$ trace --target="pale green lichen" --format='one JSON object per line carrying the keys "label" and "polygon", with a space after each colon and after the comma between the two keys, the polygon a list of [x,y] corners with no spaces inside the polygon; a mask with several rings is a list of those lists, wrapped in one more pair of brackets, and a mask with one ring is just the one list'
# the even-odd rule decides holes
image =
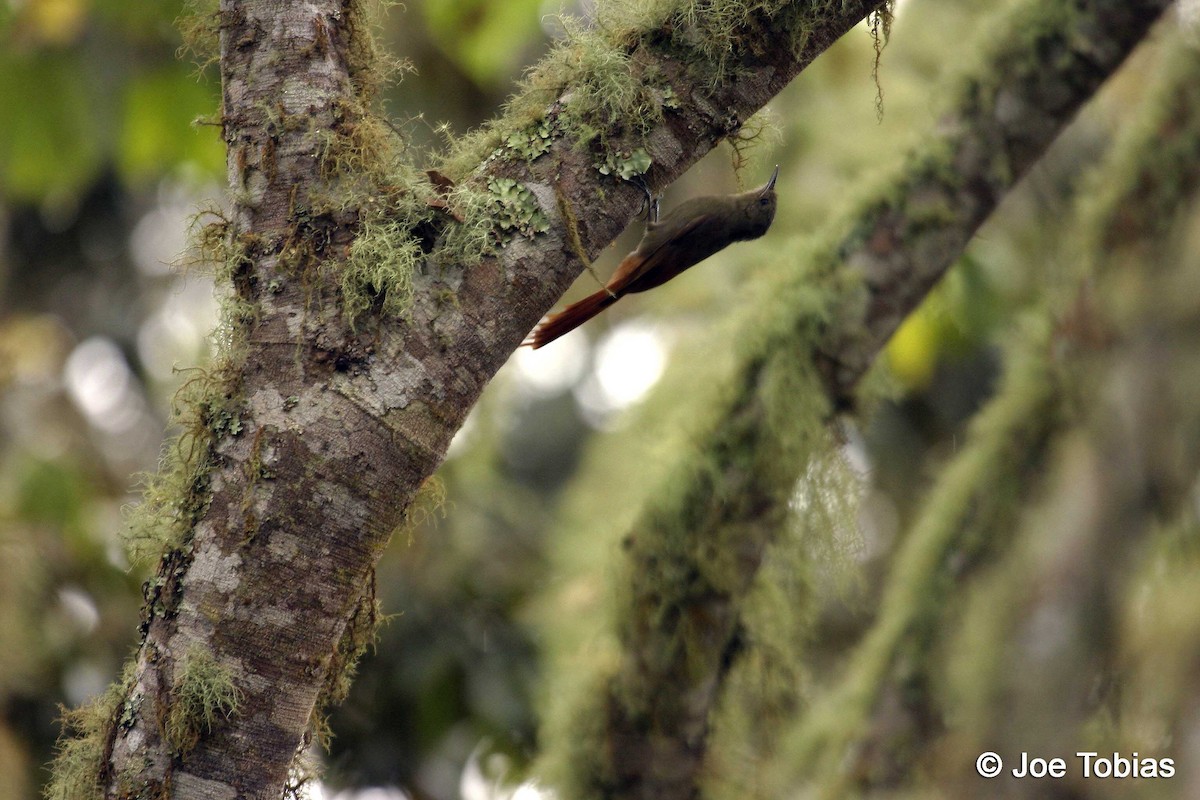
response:
{"label": "pale green lichen", "polygon": [[341,280],[344,313],[351,322],[374,305],[386,316],[395,317],[405,314],[411,305],[414,290],[413,275],[422,255],[420,247],[409,228],[386,213],[370,214],[360,221],[358,233],[350,247],[348,258],[337,267]]}
{"label": "pale green lichen", "polygon": [[180,32],[182,42],[176,54],[179,58],[189,57],[196,63],[198,71],[202,71],[219,60],[219,0],[185,0],[182,14],[176,21],[176,25]]}
{"label": "pale green lichen", "polygon": [[493,199],[493,219],[503,241],[508,242],[515,233],[529,238],[549,230],[550,226],[549,219],[541,208],[534,194],[525,186],[510,178],[490,178],[487,185]]}
{"label": "pale green lichen", "polygon": [[597,171],[604,175],[614,175],[626,180],[645,174],[653,162],[645,149],[638,148],[633,150],[611,151],[605,154],[604,159],[596,164]]}
{"label": "pale green lichen", "polygon": [[103,739],[120,700],[116,684],[91,704],[63,713],[64,733],[58,744],[51,778],[43,790],[44,800],[98,800],[103,795],[99,780],[103,756]]}
{"label": "pale green lichen", "polygon": [[165,443],[157,471],[143,477],[141,503],[128,508],[123,538],[131,558],[136,563],[150,562],[164,553],[182,545],[188,532],[205,511],[210,498],[209,475],[213,464],[211,446],[216,437],[240,435],[243,426],[239,404],[232,389],[232,372],[227,368],[206,370],[197,368],[176,394],[173,404],[172,422],[182,430]]}
{"label": "pale green lichen", "polygon": [[503,140],[509,149],[524,160],[531,162],[551,149],[555,132],[554,127],[549,119],[543,119],[528,127],[508,134]]}

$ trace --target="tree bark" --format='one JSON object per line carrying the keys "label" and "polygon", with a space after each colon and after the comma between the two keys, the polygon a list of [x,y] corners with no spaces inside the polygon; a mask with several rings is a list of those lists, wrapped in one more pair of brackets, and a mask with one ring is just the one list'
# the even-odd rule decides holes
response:
{"label": "tree bark", "polygon": [[[357,0],[315,0],[305,5],[249,0],[223,0],[219,14],[224,134],[235,202],[225,246],[233,289],[226,360],[198,414],[200,466],[175,503],[184,529],[147,586],[142,642],[105,738],[100,784],[107,797],[272,798],[280,796],[323,693],[336,681],[347,653],[338,651],[372,600],[364,595],[376,559],[488,380],[583,268],[564,228],[558,195],[574,210],[581,246],[590,254],[605,247],[635,215],[642,192],[600,174],[567,132],[554,136],[549,153],[528,164],[511,151],[488,160],[468,179],[482,186],[489,177],[508,176],[528,187],[553,226],[545,235],[518,239],[470,269],[429,270],[414,276],[415,298],[404,319],[375,317],[352,326],[342,312],[338,275],[365,209],[317,210],[328,181],[322,154],[331,132],[342,135],[364,121],[364,14]],[[737,69],[717,86],[694,77],[695,53],[686,51],[687,18],[617,43],[637,76],[664,76],[678,102],[645,136],[630,133],[620,119],[610,121],[609,141],[645,148],[654,160],[647,179],[655,187],[670,182],[765,103],[820,52],[882,1],[847,0],[820,11],[798,1],[747,14],[723,57]],[[794,49],[761,47],[763,41],[799,43]],[[566,102],[561,96],[546,111],[553,116]]]}

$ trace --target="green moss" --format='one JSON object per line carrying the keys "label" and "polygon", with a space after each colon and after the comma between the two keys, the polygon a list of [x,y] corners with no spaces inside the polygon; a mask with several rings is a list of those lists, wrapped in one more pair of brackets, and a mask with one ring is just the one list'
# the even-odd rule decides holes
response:
{"label": "green moss", "polygon": [[113,684],[94,700],[76,709],[61,709],[62,733],[58,742],[49,780],[43,790],[44,800],[100,800],[105,793],[99,781],[103,771],[107,740],[115,719],[123,710],[123,700],[132,682],[133,668],[132,663],[127,666],[122,680]]}
{"label": "green moss", "polygon": [[[644,135],[663,119],[665,111],[680,108],[680,97],[654,66],[633,58],[639,45],[662,52],[690,68],[692,81],[706,88],[724,83],[740,74],[738,52],[761,52],[765,37],[778,44],[781,33],[794,53],[803,49],[821,18],[840,10],[839,0],[800,4],[779,0],[610,0],[597,6],[592,27],[570,17],[562,20],[567,35],[526,77],[498,120],[453,141],[439,169],[458,180],[511,146],[527,157],[544,145],[529,140],[526,131],[539,129],[550,115],[575,146],[594,148],[602,164],[610,159],[610,148],[635,151]],[[880,49],[890,28],[892,3],[887,2],[875,16],[873,30]]]}
{"label": "green moss", "polygon": [[350,247],[349,256],[339,267],[345,315],[351,321],[355,320],[364,312],[376,304],[382,314],[392,317],[402,316],[410,308],[414,292],[413,277],[422,255],[419,244],[408,227],[385,213],[370,213],[360,221],[358,234]]}
{"label": "green moss", "polygon": [[394,57],[380,46],[378,33],[381,27],[383,17],[390,8],[403,5],[397,0],[349,0],[346,4],[346,26],[349,44],[348,61],[350,75],[357,96],[367,105],[374,102],[384,87],[412,68],[408,62]]}
{"label": "green moss", "polygon": [[801,764],[816,764],[818,779],[837,783],[842,775],[844,750],[861,736],[880,693],[888,685],[890,673],[903,661],[903,668],[913,674],[923,672],[933,636],[945,614],[947,594],[955,584],[947,577],[972,565],[1010,538],[1022,494],[1028,491],[1053,434],[1063,422],[1061,381],[1047,358],[1051,351],[1049,326],[1043,324],[1025,333],[996,398],[973,421],[967,442],[941,475],[895,560],[895,565],[882,601],[880,617],[857,652],[842,681],[813,712],[798,741],[796,755]]}
{"label": "green moss", "polygon": [[[336,281],[341,286],[344,316],[353,326],[370,309],[388,317],[403,317],[410,309],[414,292],[413,277],[432,252],[436,254],[433,266],[445,269],[466,269],[479,261],[492,246],[489,195],[466,186],[433,184],[418,172],[402,136],[372,110],[366,96],[360,96],[341,110],[339,123],[332,130],[318,132],[320,157],[326,182],[314,195],[308,217],[356,215],[356,233],[345,262],[329,260],[319,263],[325,277]],[[293,267],[302,273],[315,259],[295,258]],[[301,223],[305,214],[296,216]]]}
{"label": "green moss", "polygon": [[166,552],[181,546],[195,522],[205,513],[210,499],[209,476],[215,462],[211,447],[216,438],[225,435],[239,435],[242,430],[240,406],[233,388],[232,370],[228,368],[210,370],[194,369],[195,375],[177,391],[173,405],[172,421],[183,430],[166,442],[157,472],[143,477],[141,503],[127,509],[126,525],[123,536],[128,552],[135,563],[151,561]]}
{"label": "green moss", "polygon": [[219,717],[228,718],[235,713],[242,697],[242,692],[235,684],[231,670],[220,663],[200,645],[193,645],[175,665],[176,674],[170,694],[170,706],[164,728],[164,737],[175,753],[182,754],[194,748],[202,735],[211,731]]}
{"label": "green moss", "polygon": [[103,739],[108,721],[120,698],[115,702],[106,695],[90,705],[65,713],[63,718],[64,736],[59,742],[51,776],[42,794],[48,800],[93,800],[103,796],[99,780],[103,756]]}
{"label": "green moss", "polygon": [[1081,193],[1081,228],[1079,250],[1088,257],[1083,269],[1091,269],[1098,258],[1117,249],[1134,246],[1149,233],[1163,234],[1185,208],[1179,200],[1193,190],[1197,180],[1195,171],[1181,166],[1200,162],[1200,116],[1192,112],[1200,103],[1200,54],[1196,49],[1172,40],[1164,54],[1158,84],[1153,94],[1146,99],[1145,110],[1125,123],[1113,148],[1114,155],[1107,170],[1093,172]]}
{"label": "green moss", "polygon": [[180,57],[190,56],[201,71],[218,61],[219,57],[219,0],[185,0],[183,12],[176,22],[182,38],[182,43],[177,54]]}
{"label": "green moss", "polygon": [[323,686],[313,709],[309,727],[310,735],[320,747],[327,748],[332,738],[332,733],[327,716],[330,709],[342,703],[347,697],[356,675],[358,662],[368,649],[377,642],[378,626],[386,619],[381,613],[375,590],[375,577],[373,572],[368,581],[368,589],[360,598],[338,643]]}

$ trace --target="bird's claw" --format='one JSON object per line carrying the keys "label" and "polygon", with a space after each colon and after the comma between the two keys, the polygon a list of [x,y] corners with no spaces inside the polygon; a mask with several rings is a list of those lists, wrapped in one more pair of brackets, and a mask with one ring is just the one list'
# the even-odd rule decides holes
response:
{"label": "bird's claw", "polygon": [[646,210],[646,223],[657,223],[659,215],[661,195],[655,196],[642,175],[638,175],[626,180],[635,185],[642,190],[645,196],[639,211],[639,215],[644,208]]}

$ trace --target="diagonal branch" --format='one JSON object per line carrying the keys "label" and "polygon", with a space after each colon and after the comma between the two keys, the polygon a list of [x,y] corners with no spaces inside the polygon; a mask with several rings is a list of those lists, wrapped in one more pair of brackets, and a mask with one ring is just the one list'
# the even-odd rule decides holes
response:
{"label": "diagonal branch", "polygon": [[[875,623],[855,651],[842,675],[806,717],[796,752],[798,766],[814,769],[816,779],[843,792],[851,775],[889,774],[890,741],[863,743],[862,738],[883,739],[897,730],[897,706],[906,710],[932,701],[911,687],[930,685],[935,646],[966,575],[1021,550],[1012,495],[1030,496],[1045,478],[1046,456],[1071,421],[1062,409],[1101,406],[1100,419],[1113,410],[1094,398],[1082,400],[1099,372],[1147,345],[1113,347],[1114,319],[1094,307],[1105,292],[1080,289],[1079,301],[1043,319],[1036,336],[1026,336],[1010,358],[1001,390],[973,424],[969,441],[945,469],[896,555]],[[1195,143],[1200,140],[1200,54],[1172,41],[1135,123],[1124,130],[1101,166],[1090,175],[1076,212],[1085,240],[1072,256],[1095,266],[1085,280],[1102,286],[1130,266],[1126,254],[1136,251],[1144,271],[1156,277],[1173,258],[1159,235],[1200,182]],[[1110,485],[1090,496],[1110,509],[1087,517],[1102,522],[1090,532],[1098,541],[1085,548],[1086,536],[1069,537],[1056,530],[1061,558],[1075,566],[1042,565],[1055,584],[1023,595],[1043,601],[1068,598],[1077,605],[1061,611],[1062,618],[1104,612],[1081,597],[1110,595],[1115,572],[1125,568],[1145,521],[1126,519],[1130,510],[1162,504],[1165,516],[1176,512],[1180,489],[1178,478],[1134,476],[1112,466],[1084,477]],[[1003,724],[1023,746],[1052,751],[1054,744],[1033,741],[1031,718],[1071,705],[1063,719],[1085,707],[1076,661],[1055,676],[1045,665],[1051,658],[1042,653],[1036,679],[1021,684],[1022,696],[1038,706],[1022,719],[1014,713],[1024,704],[1016,697]],[[1150,471],[1163,467],[1162,459],[1121,457],[1137,448],[1110,444],[1111,464],[1136,463]],[[1132,432],[1111,423],[1088,428],[1094,449]],[[1143,301],[1132,333],[1146,337],[1138,328],[1169,305]],[[1059,632],[1054,642],[1055,653],[1099,644]],[[1138,387],[1162,382],[1161,363],[1152,362],[1150,373],[1138,375]],[[1053,728],[1061,744],[1080,733],[1060,717]],[[1126,392],[1142,404],[1152,396],[1166,409],[1170,390],[1156,393]],[[1141,435],[1180,434],[1168,425],[1142,425]],[[1038,694],[1031,685],[1055,677],[1061,683]],[[847,770],[849,751],[869,764]],[[903,749],[910,755],[915,742],[905,738]],[[1176,385],[1183,366],[1170,373]],[[1131,503],[1130,492],[1148,493]],[[885,704],[881,696],[905,698]],[[1070,584],[1097,583],[1083,589]],[[1093,557],[1097,563],[1080,570]]]}
{"label": "diagonal branch", "polygon": [[[991,30],[978,68],[964,77],[937,134],[911,156],[904,171],[845,222],[808,265],[772,286],[769,299],[755,304],[753,319],[735,340],[744,343],[721,410],[707,424],[694,453],[675,465],[626,538],[629,573],[619,630],[624,653],[603,688],[603,739],[576,745],[570,781],[587,796],[681,798],[696,797],[706,748],[710,712],[739,645],[740,608],[767,548],[788,515],[788,503],[807,463],[823,442],[823,387],[842,405],[888,337],[962,251],[975,230],[1169,6],[1168,0],[1037,0],[1020,4],[1001,35]],[[814,351],[815,366],[797,354]]]}

